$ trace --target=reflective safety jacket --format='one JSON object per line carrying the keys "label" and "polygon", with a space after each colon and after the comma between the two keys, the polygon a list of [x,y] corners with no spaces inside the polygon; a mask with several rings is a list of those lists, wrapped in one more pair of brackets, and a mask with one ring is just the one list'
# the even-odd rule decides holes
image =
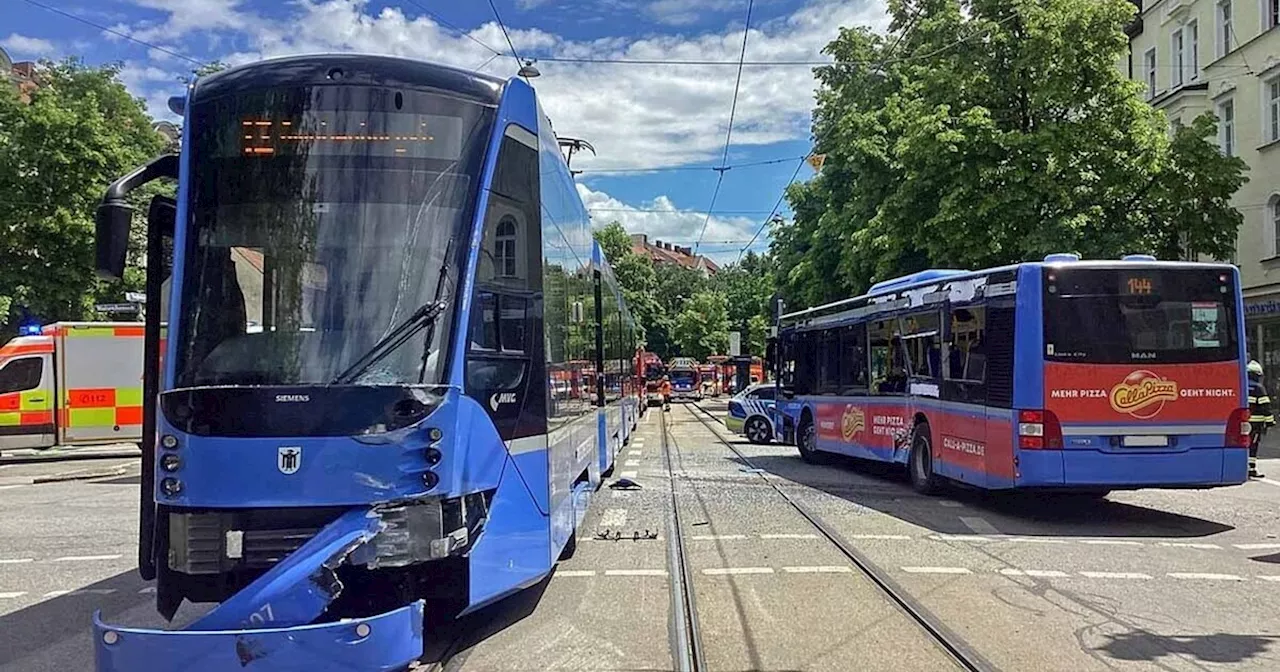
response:
{"label": "reflective safety jacket", "polygon": [[1249,405],[1251,414],[1249,420],[1255,431],[1261,430],[1276,424],[1272,406],[1271,400],[1265,387],[1261,381],[1250,379],[1249,384]]}

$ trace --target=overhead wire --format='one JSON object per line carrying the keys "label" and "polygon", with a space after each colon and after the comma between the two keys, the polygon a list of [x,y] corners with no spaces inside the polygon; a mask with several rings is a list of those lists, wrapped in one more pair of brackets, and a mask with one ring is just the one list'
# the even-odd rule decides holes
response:
{"label": "overhead wire", "polygon": [[[487,0],[490,6],[497,22],[510,49],[513,57],[516,61],[518,66],[521,66],[523,62],[511,39],[508,31],[499,13],[494,0]],[[524,77],[526,83],[529,83],[529,77]]]}
{"label": "overhead wire", "polygon": [[406,0],[411,4],[418,8],[421,12],[429,17],[439,24],[444,26],[454,31],[460,35],[474,42],[482,47],[499,56],[504,55],[500,51],[480,40],[458,26],[449,22],[427,8],[415,0]]}
{"label": "overhead wire", "polygon": [[744,31],[732,101],[721,164],[717,171],[717,178],[710,204],[707,209],[707,215],[694,247],[694,256],[696,256],[703,237],[709,224],[727,168],[727,160],[730,147],[738,97],[740,91],[743,68],[742,64],[745,60],[745,53],[749,37],[754,0],[749,0],[744,25]]}
{"label": "overhead wire", "polygon": [[795,169],[780,194],[769,214],[760,225],[750,240],[739,251],[738,260],[740,260],[747,250],[759,237],[769,223],[773,220],[785,197],[787,189],[795,180],[801,168],[808,156],[801,158],[797,163]]}
{"label": "overhead wire", "polygon": [[208,61],[203,61],[173,50],[145,41],[63,10],[34,0],[23,0],[29,4],[60,15],[105,32],[199,66],[209,65]]}
{"label": "overhead wire", "polygon": [[716,170],[753,167],[783,163],[805,158],[806,156],[793,156],[764,160],[740,163],[729,166],[718,166],[710,165],[688,166],[677,165],[673,166],[660,166],[611,169],[578,169],[579,173],[605,174],[626,173],[659,172],[696,171]]}

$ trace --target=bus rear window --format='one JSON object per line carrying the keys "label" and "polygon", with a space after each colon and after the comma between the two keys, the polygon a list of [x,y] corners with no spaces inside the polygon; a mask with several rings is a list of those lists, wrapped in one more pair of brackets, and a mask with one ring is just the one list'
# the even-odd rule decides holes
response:
{"label": "bus rear window", "polygon": [[1234,283],[1232,273],[1219,269],[1141,269],[1049,268],[1044,270],[1044,352],[1047,360],[1094,363],[1188,363],[1226,361],[1238,357]]}

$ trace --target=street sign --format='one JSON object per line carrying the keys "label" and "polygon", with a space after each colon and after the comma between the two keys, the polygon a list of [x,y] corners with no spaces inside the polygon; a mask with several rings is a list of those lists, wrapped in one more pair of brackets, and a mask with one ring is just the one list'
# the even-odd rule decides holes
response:
{"label": "street sign", "polygon": [[144,303],[146,299],[145,294],[141,292],[125,292],[125,301],[132,303]]}
{"label": "street sign", "polygon": [[135,313],[139,311],[139,306],[134,303],[115,303],[113,304],[99,304],[95,305],[95,309],[99,312],[112,314],[129,313]]}
{"label": "street sign", "polygon": [[729,354],[735,357],[741,355],[741,333],[737,331],[731,331],[729,334]]}

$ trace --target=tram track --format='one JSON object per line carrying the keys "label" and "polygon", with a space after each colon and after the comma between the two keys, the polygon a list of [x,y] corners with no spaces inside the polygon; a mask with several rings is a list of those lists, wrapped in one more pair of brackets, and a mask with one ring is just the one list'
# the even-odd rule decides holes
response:
{"label": "tram track", "polygon": [[[724,438],[712,422],[724,425],[722,420],[696,402],[685,404],[697,410],[690,414],[725,447],[777,494],[843,556],[860,574],[874,585],[883,596],[920,628],[937,647],[961,669],[973,672],[993,672],[998,669],[973,649],[959,636],[893,580],[890,576],[848,542],[820,516],[794,498],[763,470],[758,468],[747,455],[731,442]],[[670,468],[670,455],[666,448],[668,430],[664,417],[663,426],[664,452],[668,453],[668,468]],[[675,504],[673,488],[673,509]],[[679,538],[672,535],[673,541]]]}
{"label": "tram track", "polygon": [[668,474],[670,496],[671,500],[667,522],[669,581],[671,599],[670,642],[674,667],[679,672],[701,672],[707,669],[703,652],[694,591],[694,584],[683,537],[675,467],[672,457],[672,444],[674,440],[667,427],[667,414],[660,411],[660,423],[661,449]]}

